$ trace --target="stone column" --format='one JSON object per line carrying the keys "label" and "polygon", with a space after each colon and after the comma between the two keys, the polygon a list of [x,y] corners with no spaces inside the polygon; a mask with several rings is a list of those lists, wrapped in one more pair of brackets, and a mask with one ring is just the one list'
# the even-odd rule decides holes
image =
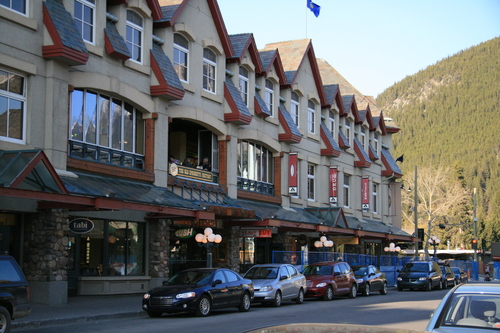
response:
{"label": "stone column", "polygon": [[150,289],[161,285],[163,281],[167,279],[169,275],[170,229],[166,220],[150,221],[149,230],[149,270],[151,278],[150,285]]}

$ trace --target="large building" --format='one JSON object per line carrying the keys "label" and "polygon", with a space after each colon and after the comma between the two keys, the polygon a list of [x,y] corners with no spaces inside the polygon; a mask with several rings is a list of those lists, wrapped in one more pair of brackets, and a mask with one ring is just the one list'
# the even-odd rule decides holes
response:
{"label": "large building", "polygon": [[[402,173],[391,154],[392,136],[400,129],[386,120],[372,98],[363,95],[353,87],[328,63],[316,57],[311,39],[273,43],[259,50],[252,34],[228,34],[216,0],[21,0],[0,4],[0,214],[0,250],[11,253],[20,262],[29,281],[33,301],[51,304],[65,303],[69,295],[97,295],[144,292],[180,269],[210,264],[227,267],[242,272],[253,264],[273,261],[273,253],[289,253],[292,262],[295,254],[319,251],[313,244],[323,235],[334,242],[334,252],[380,255],[389,242],[414,242],[417,238],[401,231],[400,180]],[[208,248],[198,245],[195,235],[208,227],[223,238],[210,260]]]}

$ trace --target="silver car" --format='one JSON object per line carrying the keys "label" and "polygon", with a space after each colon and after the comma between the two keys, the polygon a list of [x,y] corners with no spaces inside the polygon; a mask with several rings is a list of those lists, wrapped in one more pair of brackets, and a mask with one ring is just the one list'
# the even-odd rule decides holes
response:
{"label": "silver car", "polygon": [[304,300],[304,296],[306,289],[306,277],[298,271],[293,265],[287,264],[262,264],[251,267],[243,277],[252,280],[254,287],[254,302],[259,302],[265,304],[270,304],[278,308],[283,301],[293,300],[298,304],[302,304]]}

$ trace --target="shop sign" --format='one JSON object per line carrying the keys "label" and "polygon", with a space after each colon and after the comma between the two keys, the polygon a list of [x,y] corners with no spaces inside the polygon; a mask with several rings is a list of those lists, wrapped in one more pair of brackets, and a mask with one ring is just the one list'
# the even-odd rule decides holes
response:
{"label": "shop sign", "polygon": [[189,238],[193,236],[194,234],[194,229],[192,228],[186,228],[184,229],[180,229],[176,231],[175,232],[175,236],[179,238]]}
{"label": "shop sign", "polygon": [[83,218],[78,218],[69,222],[69,230],[75,233],[79,234],[83,234],[89,232],[94,229],[94,224],[91,220]]}
{"label": "shop sign", "polygon": [[272,236],[272,229],[241,229],[240,232],[240,237],[249,238],[271,238]]}
{"label": "shop sign", "polygon": [[338,245],[345,244],[354,245],[358,245],[359,243],[359,238],[357,237],[331,237],[331,240],[335,242],[334,243]]}
{"label": "shop sign", "polygon": [[212,228],[216,227],[216,220],[196,219],[192,220],[176,220],[173,222],[177,225],[191,226],[208,227],[212,227]]}

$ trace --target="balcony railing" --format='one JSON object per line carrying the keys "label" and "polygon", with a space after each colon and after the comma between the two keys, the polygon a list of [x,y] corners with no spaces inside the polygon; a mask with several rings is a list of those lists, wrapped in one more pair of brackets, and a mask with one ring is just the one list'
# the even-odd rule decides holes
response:
{"label": "balcony railing", "polygon": [[78,142],[69,140],[69,156],[76,158],[90,160],[107,164],[119,166],[139,170],[144,170],[144,156],[125,152],[86,143]]}
{"label": "balcony railing", "polygon": [[256,192],[269,195],[274,195],[274,184],[269,183],[265,182],[248,179],[240,177],[238,177],[237,182],[237,188],[243,190],[249,191]]}

